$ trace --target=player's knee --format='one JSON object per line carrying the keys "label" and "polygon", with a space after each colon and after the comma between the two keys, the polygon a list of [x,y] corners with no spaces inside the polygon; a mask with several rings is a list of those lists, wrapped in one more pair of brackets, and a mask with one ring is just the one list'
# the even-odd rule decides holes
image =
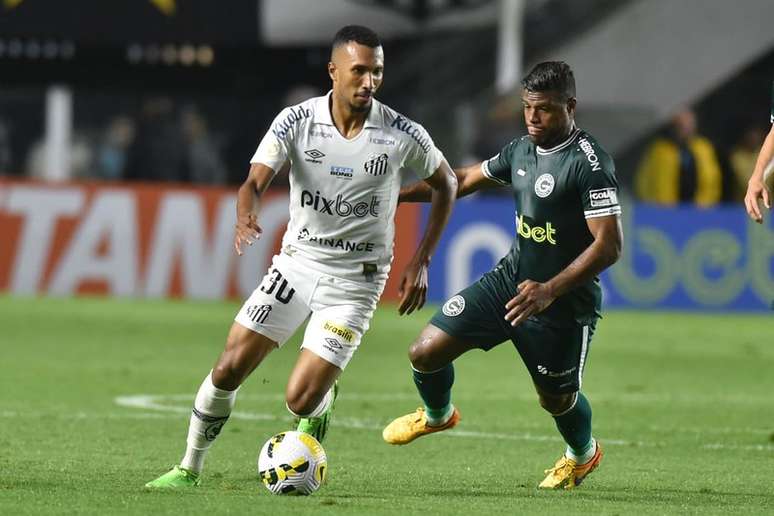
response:
{"label": "player's knee", "polygon": [[434,359],[429,343],[425,340],[419,339],[412,344],[409,349],[409,358],[414,369],[425,372],[435,370],[443,366],[437,366]]}
{"label": "player's knee", "polygon": [[240,369],[232,361],[227,358],[221,357],[213,368],[211,377],[214,385],[219,388],[227,390],[233,390],[239,387],[243,379]]}
{"label": "player's knee", "polygon": [[286,392],[286,402],[288,410],[298,416],[303,416],[312,413],[321,401],[321,397],[309,389],[299,388],[289,386]]}
{"label": "player's knee", "polygon": [[221,355],[213,368],[212,375],[213,382],[216,387],[230,390],[237,389],[249,372],[247,367],[240,358],[238,347],[231,342],[228,342],[226,349]]}
{"label": "player's knee", "polygon": [[570,409],[575,400],[575,393],[552,395],[544,393],[538,393],[539,402],[542,408],[552,415],[558,415],[563,413]]}

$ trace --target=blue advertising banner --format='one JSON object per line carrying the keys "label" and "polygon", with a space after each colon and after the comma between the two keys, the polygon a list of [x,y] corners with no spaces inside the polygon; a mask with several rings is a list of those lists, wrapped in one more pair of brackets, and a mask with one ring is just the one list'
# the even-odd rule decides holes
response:
{"label": "blue advertising banner", "polygon": [[[763,311],[772,309],[774,301],[774,225],[769,215],[763,226],[750,222],[742,206],[729,206],[707,209],[690,207],[668,208],[625,203],[623,221],[625,240],[624,253],[620,261],[602,275],[606,308],[632,308]],[[477,279],[494,265],[509,250],[515,230],[515,213],[513,200],[509,197],[480,197],[459,200],[431,264],[429,300],[441,302]],[[422,214],[425,222],[429,209],[425,204]]]}

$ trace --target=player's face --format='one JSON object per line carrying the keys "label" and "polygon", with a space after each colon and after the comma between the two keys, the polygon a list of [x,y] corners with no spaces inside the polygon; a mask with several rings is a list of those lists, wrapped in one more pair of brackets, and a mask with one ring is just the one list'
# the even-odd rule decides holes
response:
{"label": "player's face", "polygon": [[552,92],[538,92],[523,90],[522,99],[525,121],[530,139],[535,144],[545,148],[549,148],[565,139],[573,125],[575,102],[574,97],[563,101],[560,95]]}
{"label": "player's face", "polygon": [[352,111],[366,111],[370,108],[373,96],[380,86],[383,80],[384,60],[383,50],[381,46],[373,48],[353,42],[340,46],[334,50],[331,63],[329,63],[329,74],[333,82],[333,92],[339,100],[347,103]]}

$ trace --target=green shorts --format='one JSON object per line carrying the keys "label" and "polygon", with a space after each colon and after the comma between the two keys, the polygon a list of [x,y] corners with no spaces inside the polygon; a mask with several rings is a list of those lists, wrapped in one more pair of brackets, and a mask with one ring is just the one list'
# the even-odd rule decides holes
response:
{"label": "green shorts", "polygon": [[541,390],[551,394],[564,394],[581,390],[582,376],[595,326],[594,324],[556,325],[533,316],[514,328],[504,318],[506,313],[505,304],[516,295],[515,281],[507,266],[501,263],[477,282],[464,289],[448,300],[429,322],[460,341],[472,343],[477,347],[487,351],[507,340],[511,340],[526,366],[534,382]]}

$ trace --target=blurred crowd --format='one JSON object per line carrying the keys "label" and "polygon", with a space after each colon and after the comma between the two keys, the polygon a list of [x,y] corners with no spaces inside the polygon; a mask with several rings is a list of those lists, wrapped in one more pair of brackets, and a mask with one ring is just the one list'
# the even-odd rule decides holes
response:
{"label": "blurred crowd", "polygon": [[[117,113],[95,118],[103,123],[79,123],[76,112],[71,148],[71,176],[75,179],[94,179],[114,181],[167,181],[208,185],[228,185],[241,181],[256,142],[268,128],[271,118],[282,107],[322,93],[306,86],[299,86],[267,108],[262,121],[251,123],[248,136],[235,134],[246,129],[242,125],[221,123],[214,129],[207,115],[194,101],[178,102],[168,97],[153,97],[142,102],[135,111],[118,109]],[[702,206],[741,201],[767,129],[761,125],[752,125],[739,132],[738,141],[714,142],[703,135],[693,109],[685,108],[674,114],[670,122],[642,147],[638,165],[630,170],[618,170],[622,184],[639,200],[664,205],[691,203]],[[14,127],[0,113],[0,174],[44,179],[46,163],[44,131],[41,126],[27,146],[12,144]],[[499,151],[499,141],[506,141],[516,135],[513,118],[518,115],[511,109],[493,109],[489,114],[490,120],[463,161],[483,160]],[[278,178],[277,183],[284,184],[284,178]]]}
{"label": "blurred crowd", "polygon": [[634,193],[639,200],[662,205],[693,204],[700,206],[710,206],[723,202],[739,202],[743,200],[747,184],[766,133],[762,126],[754,125],[742,130],[738,141],[731,142],[727,152],[718,151],[718,146],[699,132],[696,114],[688,107],[674,114],[669,124],[649,143],[642,156],[634,177]]}
{"label": "blurred crowd", "polygon": [[[168,181],[204,184],[223,184],[227,182],[227,170],[222,157],[223,139],[210,131],[205,115],[193,104],[178,106],[168,97],[158,97],[145,101],[137,115],[122,113],[111,116],[105,125],[96,127],[78,126],[74,128],[70,147],[71,178],[79,179]],[[24,176],[44,179],[46,165],[45,142],[42,136],[31,144],[23,160]],[[0,121],[0,156],[5,155],[8,168],[12,163],[10,141],[3,145],[2,133],[8,133]]]}

